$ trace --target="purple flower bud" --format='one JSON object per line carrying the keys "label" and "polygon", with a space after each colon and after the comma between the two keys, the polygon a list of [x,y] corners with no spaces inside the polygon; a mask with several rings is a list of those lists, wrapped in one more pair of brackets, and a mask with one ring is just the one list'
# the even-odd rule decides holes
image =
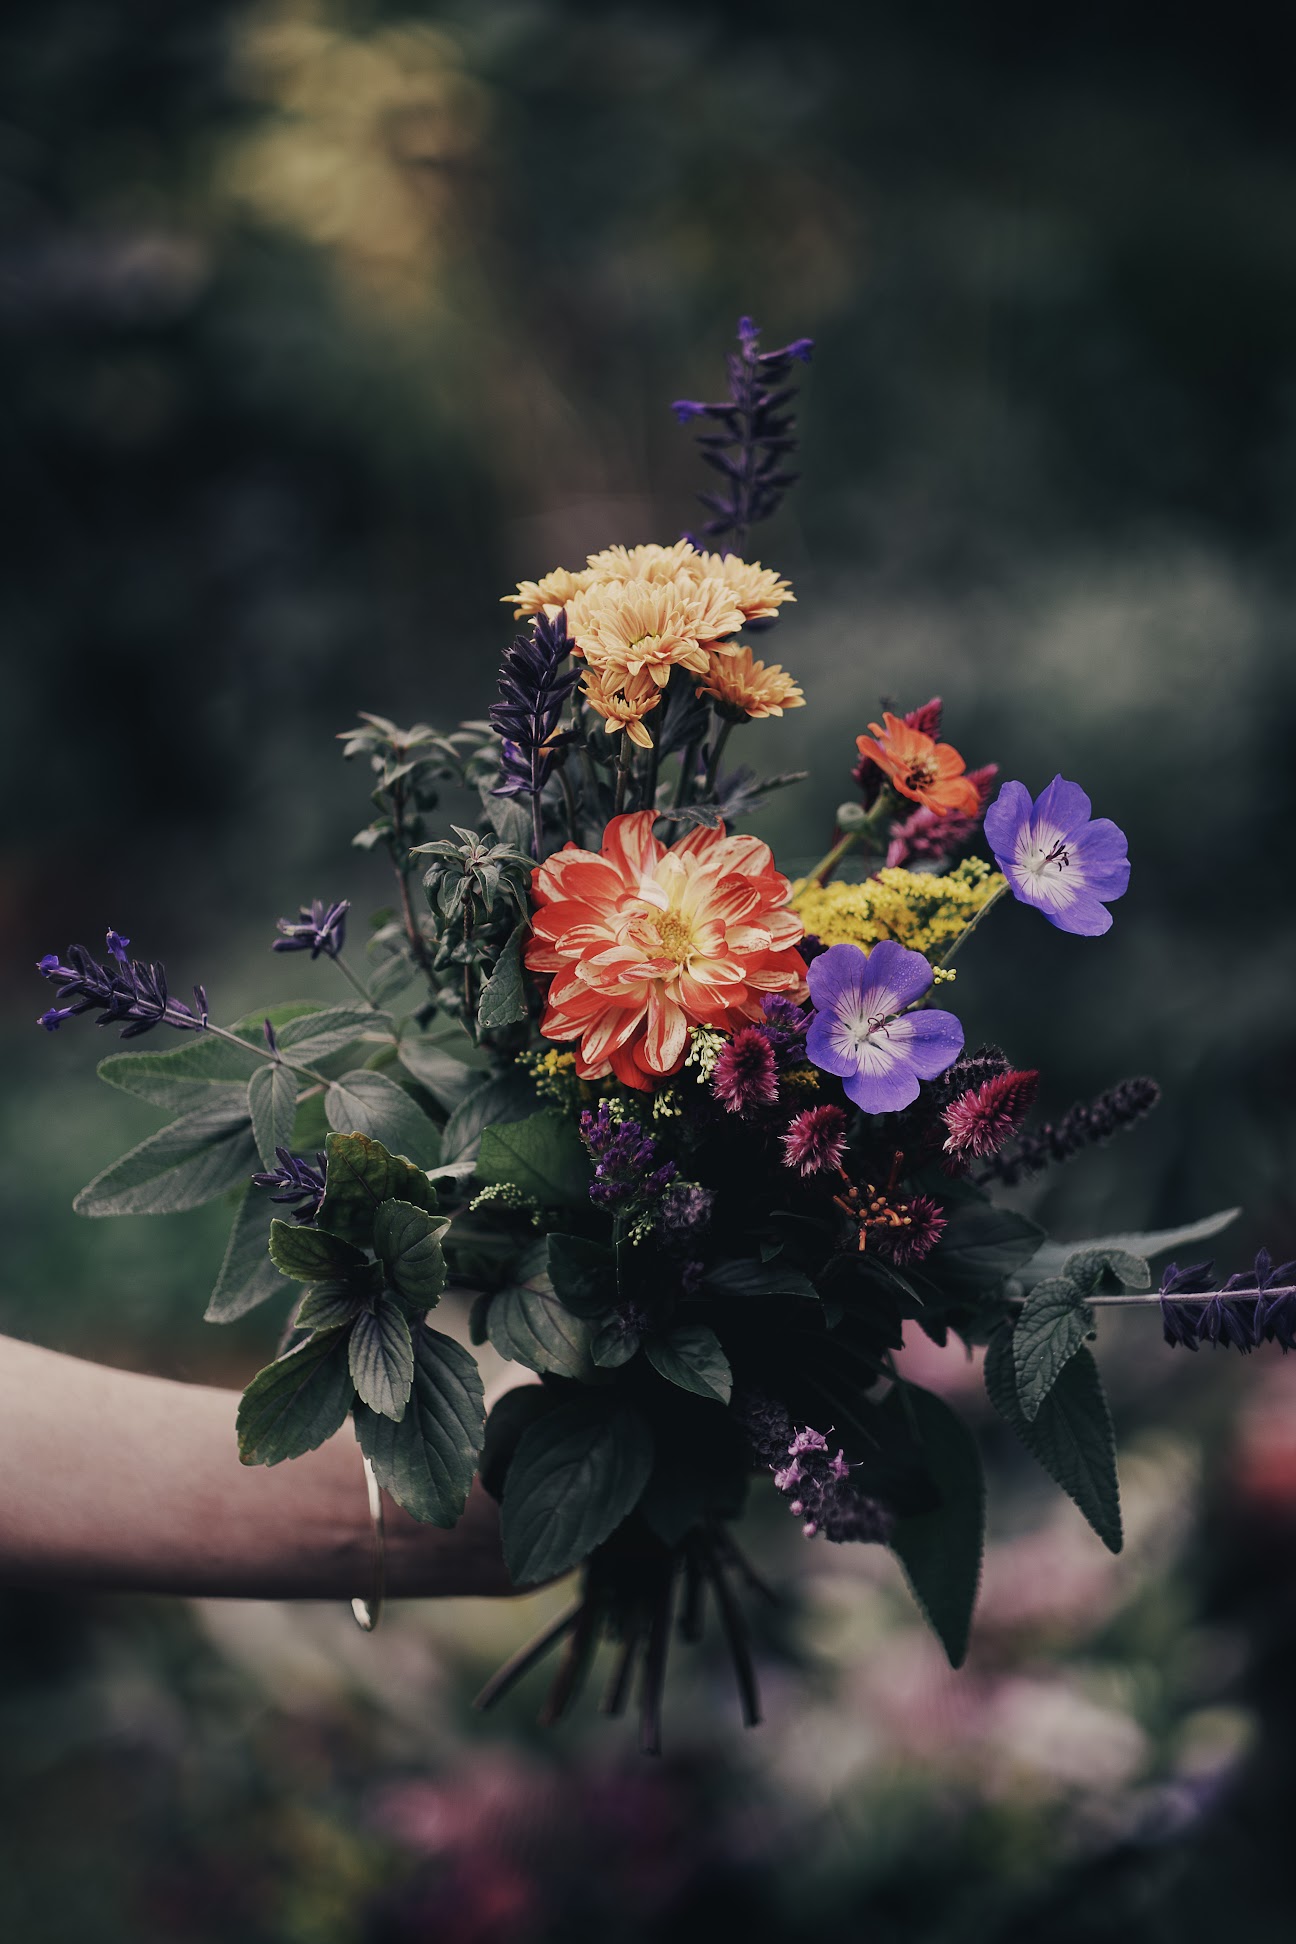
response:
{"label": "purple flower bud", "polygon": [[49,1009],[37,1022],[48,1031],[56,1031],[66,1019],[91,1011],[99,1011],[98,1026],[122,1022],[122,1039],[137,1037],[162,1023],[183,1030],[204,1031],[208,1021],[207,997],[202,986],[195,986],[193,1008],[169,996],[164,967],[130,960],[126,954],[129,941],[110,930],[107,937],[112,966],[101,965],[82,945],[70,946],[67,964],[51,953],[38,960],[37,971],[58,986],[58,997],[74,1003]]}
{"label": "purple flower bud", "polygon": [[270,1196],[275,1203],[294,1204],[293,1216],[298,1222],[311,1223],[317,1218],[326,1190],[326,1155],[320,1151],[316,1153],[316,1167],[293,1155],[286,1148],[277,1147],[275,1151],[279,1166],[275,1170],[256,1173],[251,1178],[253,1186],[275,1188],[281,1191]]}
{"label": "purple flower bud", "polygon": [[292,952],[309,950],[313,961],[323,954],[336,958],[343,948],[349,900],[342,900],[326,907],[322,900],[316,899],[308,906],[301,907],[298,921],[279,919],[276,924],[281,936],[272,943],[271,950],[278,952]]}

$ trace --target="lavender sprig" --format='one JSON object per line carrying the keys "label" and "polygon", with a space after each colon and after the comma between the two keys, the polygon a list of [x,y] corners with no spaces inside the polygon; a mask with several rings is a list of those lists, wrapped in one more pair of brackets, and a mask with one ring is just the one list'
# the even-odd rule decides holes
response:
{"label": "lavender sprig", "polygon": [[310,951],[313,961],[323,954],[336,959],[343,949],[349,900],[342,900],[326,906],[322,900],[315,899],[309,906],[301,906],[298,920],[278,919],[275,924],[281,936],[272,943],[271,949],[276,952]]}
{"label": "lavender sprig", "polygon": [[1267,1249],[1257,1253],[1253,1270],[1236,1273],[1216,1289],[1213,1262],[1206,1261],[1181,1269],[1173,1262],[1166,1267],[1158,1295],[1166,1343],[1195,1351],[1203,1341],[1218,1347],[1235,1347],[1245,1355],[1265,1341],[1277,1341],[1284,1352],[1296,1348],[1296,1260],[1275,1266]]}
{"label": "lavender sprig", "polygon": [[208,1025],[208,1007],[205,988],[195,984],[193,1009],[169,995],[164,966],[133,960],[128,956],[130,940],[110,929],[107,934],[107,948],[114,965],[101,965],[83,945],[71,945],[68,950],[68,964],[52,953],[38,961],[37,971],[57,985],[59,1000],[72,1002],[49,1008],[37,1021],[49,1032],[56,1031],[67,1019],[99,1008],[98,1026],[124,1022],[120,1038],[135,1038],[163,1023],[181,1030],[204,1031]]}
{"label": "lavender sprig", "polygon": [[253,1186],[280,1189],[270,1199],[278,1204],[299,1204],[293,1207],[293,1219],[299,1222],[310,1223],[316,1220],[323,1202],[326,1188],[326,1155],[317,1151],[315,1168],[283,1147],[276,1147],[275,1153],[279,1166],[274,1170],[255,1173],[251,1178]]}
{"label": "lavender sprig", "polygon": [[796,445],[795,417],[786,408],[795,396],[795,385],[789,382],[794,362],[809,363],[814,340],[801,337],[778,349],[762,353],[759,349],[759,327],[747,316],[738,323],[738,352],[728,354],[729,399],[716,403],[678,399],[671,407],[680,423],[705,417],[714,427],[696,435],[704,461],[724,476],[724,490],[697,496],[714,515],[702,528],[703,535],[719,544],[722,552],[742,552],[751,526],[773,515],[799,474],[786,468]]}
{"label": "lavender sprig", "polygon": [[489,720],[502,739],[501,777],[490,793],[505,798],[526,795],[536,800],[554,769],[557,751],[565,739],[554,740],[563,707],[580,677],[580,667],[560,668],[570,652],[565,613],[561,610],[552,617],[537,616],[529,634],[518,635],[504,654],[499,681],[499,699],[489,710]]}

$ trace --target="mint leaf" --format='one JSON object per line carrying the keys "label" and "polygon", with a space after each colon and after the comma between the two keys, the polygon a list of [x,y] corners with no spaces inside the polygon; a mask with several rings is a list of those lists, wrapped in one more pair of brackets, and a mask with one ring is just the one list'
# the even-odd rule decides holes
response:
{"label": "mint leaf", "polygon": [[571,1120],[558,1111],[547,1110],[513,1124],[485,1126],[476,1170],[477,1178],[487,1185],[511,1183],[544,1207],[587,1206],[591,1171],[585,1149]]}
{"label": "mint leaf", "polygon": [[477,1022],[480,1031],[503,1027],[521,1020],[528,1016],[523,984],[522,949],[530,925],[524,920],[515,927],[505,945],[491,975],[482,988],[478,1007]]}
{"label": "mint leaf", "polygon": [[482,1442],[484,1410],[481,1380],[472,1354],[450,1338],[420,1324],[414,1335],[414,1377],[406,1409],[399,1423],[360,1405],[355,1416],[360,1444],[382,1485],[411,1516],[442,1528],[452,1526],[463,1512]]}
{"label": "mint leaf", "polygon": [[912,1414],[926,1467],[941,1497],[937,1508],[898,1519],[890,1541],[917,1602],[944,1647],[951,1665],[958,1668],[966,1657],[981,1571],[984,1542],[985,1490],[981,1460],[974,1437],[965,1423],[942,1399],[909,1383],[903,1386],[903,1398]]}
{"label": "mint leaf", "polygon": [[653,1465],[653,1436],[645,1419],[634,1409],[590,1396],[575,1399],[542,1417],[523,1433],[508,1469],[502,1503],[502,1531],[506,1564],[515,1585],[524,1586],[571,1570],[615,1530],[640,1501]]}
{"label": "mint leaf", "polygon": [[240,1104],[224,1098],[205,1104],[158,1131],[99,1174],[73,1201],[74,1211],[87,1217],[173,1213],[199,1206],[245,1182],[258,1165],[245,1094]]}
{"label": "mint leaf", "polygon": [[446,1284],[447,1274],[440,1239],[450,1225],[446,1218],[431,1216],[425,1209],[396,1198],[381,1203],[373,1222],[373,1246],[393,1287],[407,1300],[426,1309],[435,1304]]}
{"label": "mint leaf", "polygon": [[985,1361],[985,1383],[992,1404],[1042,1466],[1069,1495],[1111,1552],[1120,1552],[1122,1540],[1114,1433],[1098,1369],[1090,1352],[1082,1347],[1070,1358],[1032,1421],[1025,1416],[1018,1401],[1010,1330],[1002,1325],[991,1338]]}
{"label": "mint leaf", "polygon": [[727,1405],[732,1391],[732,1374],[728,1360],[714,1331],[704,1324],[685,1324],[675,1327],[667,1336],[646,1338],[644,1348],[647,1358],[660,1375],[680,1388]]}
{"label": "mint leaf", "polygon": [[397,1303],[385,1294],[378,1297],[372,1309],[363,1309],[354,1321],[349,1340],[349,1366],[355,1388],[362,1402],[372,1410],[398,1423],[404,1417],[414,1378],[414,1354],[409,1322]]}
{"label": "mint leaf", "polygon": [[535,1113],[537,1100],[534,1084],[526,1074],[517,1068],[476,1085],[451,1114],[443,1130],[442,1143],[442,1165],[476,1159],[483,1130],[488,1126],[499,1126],[524,1120]]}
{"label": "mint leaf", "polygon": [[491,1296],[486,1313],[486,1327],[490,1342],[500,1355],[538,1373],[550,1372],[589,1382],[594,1375],[590,1355],[591,1325],[568,1310],[556,1294],[545,1266],[547,1249],[541,1241],[520,1264],[519,1281]]}
{"label": "mint leaf", "polygon": [[1020,1312],[1013,1329],[1012,1343],[1017,1400],[1026,1419],[1033,1420],[1067,1362],[1095,1329],[1093,1314],[1075,1283],[1068,1276],[1037,1283]]}
{"label": "mint leaf", "polygon": [[307,1289],[293,1317],[293,1328],[312,1332],[329,1331],[352,1325],[364,1304],[364,1296],[353,1283],[339,1280],[319,1283]]}
{"label": "mint leaf", "polygon": [[345,1280],[368,1267],[367,1260],[360,1250],[338,1237],[319,1229],[276,1219],[271,1222],[269,1241],[270,1258],[282,1275],[304,1282],[341,1279]]}
{"label": "mint leaf", "polygon": [[1063,1273],[1086,1296],[1095,1292],[1106,1282],[1131,1290],[1148,1290],[1151,1286],[1151,1269],[1145,1258],[1118,1247],[1102,1246],[1081,1249],[1068,1256]]}
{"label": "mint leaf", "polygon": [[325,1101],[329,1125],[339,1133],[362,1133],[384,1144],[393,1154],[402,1154],[422,1169],[437,1166],[440,1149],[438,1129],[410,1096],[384,1073],[360,1069],[346,1074],[329,1086]]}
{"label": "mint leaf", "polygon": [[257,1373],[244,1393],[236,1416],[240,1461],[245,1464],[275,1465],[319,1447],[343,1425],[355,1391],[349,1369],[345,1336],[336,1331],[313,1338]]}
{"label": "mint leaf", "polygon": [[381,1203],[395,1198],[435,1214],[438,1204],[436,1191],[424,1172],[403,1157],[391,1154],[382,1143],[362,1133],[348,1134],[330,1133],[325,1140],[326,1170],[326,1192],[318,1218],[322,1227],[363,1247],[371,1246],[375,1216]]}

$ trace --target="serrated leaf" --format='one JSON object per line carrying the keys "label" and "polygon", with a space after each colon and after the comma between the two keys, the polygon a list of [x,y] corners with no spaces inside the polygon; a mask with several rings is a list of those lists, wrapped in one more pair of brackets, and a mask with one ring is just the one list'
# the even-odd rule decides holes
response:
{"label": "serrated leaf", "polygon": [[502,1504],[502,1531],[506,1564],[515,1585],[526,1586],[571,1570],[615,1530],[639,1502],[652,1471],[654,1443],[647,1421],[634,1409],[592,1396],[574,1399],[536,1421],[523,1433],[508,1470]]}
{"label": "serrated leaf", "polygon": [[282,1275],[303,1282],[346,1279],[369,1267],[361,1251],[343,1239],[315,1227],[301,1226],[276,1218],[271,1224],[269,1239],[270,1258]]}
{"label": "serrated leaf", "polygon": [[817,1298],[818,1292],[806,1273],[780,1257],[768,1262],[740,1259],[724,1262],[709,1270],[702,1280],[707,1292],[723,1296],[801,1296]]}
{"label": "serrated leaf", "polygon": [[519,1267],[519,1282],[497,1292],[491,1299],[485,1316],[489,1340],[500,1355],[538,1373],[550,1372],[586,1381],[593,1377],[590,1345],[592,1334],[590,1323],[568,1310],[555,1292],[545,1267],[546,1251],[544,1242],[537,1245]]}
{"label": "serrated leaf", "polygon": [[294,1315],[293,1325],[295,1329],[313,1332],[332,1330],[352,1325],[363,1306],[364,1298],[351,1283],[344,1281],[327,1281],[311,1286],[305,1293]]}
{"label": "serrated leaf", "polygon": [[405,1414],[414,1378],[414,1353],[409,1321],[397,1303],[381,1294],[372,1309],[363,1309],[355,1319],[349,1337],[349,1364],[357,1395],[369,1409],[399,1423]]}
{"label": "serrated leaf", "polygon": [[438,1130],[416,1102],[388,1076],[377,1071],[358,1070],[347,1073],[329,1086],[325,1099],[326,1111],[330,1126],[337,1132],[365,1134],[424,1169],[435,1167],[441,1157]]}
{"label": "serrated leaf", "polygon": [[922,1276],[953,1292],[979,1291],[994,1287],[1016,1273],[1036,1255],[1044,1239],[1044,1231],[1025,1217],[979,1197],[954,1204],[949,1210],[946,1227],[922,1265]]}
{"label": "serrated leaf", "polygon": [[272,1296],[283,1294],[283,1278],[268,1255],[269,1228],[275,1206],[265,1192],[249,1186],[238,1204],[218,1278],[205,1312],[205,1320],[214,1323],[231,1323]]}
{"label": "serrated leaf", "polygon": [[1026,1419],[1033,1420],[1062,1370],[1094,1329],[1093,1313],[1074,1282],[1065,1276],[1037,1284],[1017,1317],[1012,1337],[1017,1400]]}
{"label": "serrated leaf", "polygon": [[373,1246],[393,1287],[407,1300],[426,1309],[435,1304],[446,1285],[447,1276],[441,1240],[450,1222],[402,1199],[388,1199],[380,1205],[373,1222]]}
{"label": "serrated leaf", "polygon": [[575,1314],[589,1318],[601,1316],[614,1302],[616,1294],[616,1270],[614,1252],[604,1244],[582,1237],[558,1233],[547,1237],[546,1261],[551,1286],[566,1306]]}
{"label": "serrated leaf", "polygon": [[258,1164],[245,1096],[240,1106],[221,1099],[191,1111],[145,1140],[102,1172],[78,1194],[72,1206],[77,1213],[90,1217],[137,1214],[166,1214],[198,1207],[246,1181]]}
{"label": "serrated leaf", "polygon": [[278,1062],[261,1065],[248,1082],[247,1095],[254,1136],[263,1167],[272,1171],[277,1165],[276,1148],[290,1148],[296,1109],[297,1079],[289,1068]]}
{"label": "serrated leaf", "polygon": [[494,1402],[486,1421],[479,1466],[480,1477],[484,1490],[498,1502],[502,1496],[507,1470],[521,1437],[531,1424],[561,1406],[561,1398],[553,1387],[527,1382],[505,1393]]}
{"label": "serrated leaf", "polygon": [[296,1018],[277,1031],[279,1047],[297,1063],[309,1065],[333,1055],[369,1036],[391,1039],[391,1021],[387,1015],[371,1009],[352,1006],[343,1006],[323,1009]]}
{"label": "serrated leaf", "polygon": [[443,1130],[442,1149],[443,1165],[476,1158],[485,1127],[524,1121],[535,1113],[537,1098],[533,1082],[519,1070],[514,1070],[478,1085],[451,1114]]}
{"label": "serrated leaf", "polygon": [[589,1348],[594,1364],[601,1369],[618,1369],[631,1360],[640,1348],[642,1334],[636,1329],[628,1329],[618,1318],[596,1328]]}
{"label": "serrated leaf", "polygon": [[1096,1292],[1108,1278],[1122,1288],[1147,1291],[1151,1286],[1151,1269],[1146,1259],[1119,1248],[1100,1247],[1077,1250],[1067,1258],[1064,1274],[1085,1296]]}
{"label": "serrated leaf", "polygon": [[1147,1258],[1185,1249],[1214,1238],[1234,1221],[1242,1211],[1235,1206],[1186,1225],[1149,1232],[1132,1232],[1070,1242],[1045,1242],[1032,1261],[1017,1272],[1018,1280],[1028,1287],[1039,1280],[1065,1273],[1067,1260],[1078,1252],[1118,1250],[1136,1257]]}
{"label": "serrated leaf", "polygon": [[368,991],[376,1006],[383,1007],[417,980],[419,975],[410,960],[399,954],[385,959],[371,974],[368,981]]}
{"label": "serrated leaf", "polygon": [[1017,1396],[1011,1333],[1003,1326],[992,1336],[985,1359],[985,1382],[990,1401],[1036,1459],[1072,1499],[1111,1552],[1120,1552],[1122,1540],[1114,1433],[1098,1369],[1090,1352],[1082,1347],[1069,1360],[1032,1421],[1025,1417]]}
{"label": "serrated leaf", "polygon": [[477,1024],[482,1031],[504,1027],[526,1018],[527,1008],[523,983],[522,950],[530,925],[524,921],[515,927],[505,945],[491,975],[482,988],[478,1007]]}
{"label": "serrated leaf", "polygon": [[476,1171],[478,1179],[489,1185],[511,1183],[544,1207],[587,1206],[591,1171],[586,1152],[573,1122],[561,1113],[549,1110],[508,1125],[484,1128]]}
{"label": "serrated leaf", "polygon": [[890,1540],[917,1602],[945,1649],[951,1665],[958,1668],[966,1657],[980,1577],[984,1545],[985,1486],[979,1451],[969,1427],[942,1399],[911,1384],[904,1385],[904,1401],[912,1415],[926,1466],[941,1497],[937,1508],[898,1519]]}
{"label": "serrated leaf", "polygon": [[644,1345],[645,1355],[661,1376],[680,1388],[727,1405],[732,1392],[732,1373],[728,1360],[714,1331],[704,1324],[682,1324],[663,1336],[647,1338]]}
{"label": "serrated leaf", "polygon": [[274,1465],[316,1449],[337,1431],[345,1421],[354,1394],[345,1335],[336,1331],[313,1338],[257,1373],[244,1393],[237,1414],[239,1454],[243,1464]]}
{"label": "serrated leaf", "polygon": [[452,1114],[481,1080],[480,1073],[467,1066],[435,1042],[420,1035],[411,1034],[401,1038],[397,1048],[397,1057],[407,1072],[427,1090],[447,1114]]}
{"label": "serrated leaf", "polygon": [[435,1214],[438,1204],[436,1190],[423,1171],[367,1135],[330,1133],[325,1140],[326,1192],[319,1213],[320,1226],[363,1247],[371,1246],[374,1220],[379,1207],[385,1200],[398,1199]]}
{"label": "serrated leaf", "polygon": [[481,1446],[484,1412],[481,1380],[472,1354],[450,1338],[420,1324],[414,1336],[414,1377],[406,1409],[399,1423],[361,1406],[356,1413],[358,1439],[381,1484],[411,1516],[442,1528],[454,1525],[464,1509]]}

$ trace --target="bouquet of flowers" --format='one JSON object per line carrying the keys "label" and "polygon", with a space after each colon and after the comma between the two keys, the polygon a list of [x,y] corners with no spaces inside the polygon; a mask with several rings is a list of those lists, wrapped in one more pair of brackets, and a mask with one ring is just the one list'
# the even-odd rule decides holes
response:
{"label": "bouquet of flowers", "polygon": [[[743,824],[794,777],[725,766],[734,728],[802,705],[796,681],[744,640],[770,628],[794,592],[747,544],[793,482],[795,373],[809,340],[767,351],[744,319],[722,400],[678,402],[718,480],[700,532],[667,545],[615,546],[507,596],[522,629],[507,651],[490,717],[446,732],[365,714],[343,747],[372,770],[375,816],[355,842],[390,855],[396,901],[374,921],[362,971],[344,954],[348,904],[316,902],[279,924],[273,950],[330,959],[348,986],[337,1005],[286,1003],[219,1027],[200,987],[187,1003],[113,931],[102,961],[79,945],[39,963],[59,989],[46,1029],[89,1011],[131,1040],[164,1025],[184,1036],[172,1051],[115,1053],[100,1077],[177,1117],[89,1183],[74,1205],[85,1216],[169,1212],[228,1197],[234,1221],[206,1316],[220,1324],[272,1299],[290,1299],[280,1354],[248,1384],[237,1424],[242,1461],[273,1466],[317,1447],[351,1419],[372,1478],[417,1519],[452,1526],[477,1475],[500,1504],[505,1561],[519,1588],[579,1570],[572,1606],[487,1687],[489,1701],[552,1647],[562,1648],[545,1715],[562,1715],[605,1639],[616,1643],[606,1707],[617,1713],[637,1690],[643,1748],[656,1750],[671,1634],[697,1640],[713,1607],[750,1724],[760,1716],[743,1599],[758,1584],[730,1535],[752,1484],[780,1496],[810,1542],[888,1545],[955,1665],[967,1650],[983,1545],[984,1486],[975,1438],[953,1408],[896,1368],[905,1327],[983,1347],[991,1403],[1113,1551],[1122,1540],[1112,1428],[1090,1342],[1104,1304],[1158,1302],[1170,1343],[1296,1343],[1294,1268],[1267,1260],[1220,1285],[1208,1264],[1168,1268],[1154,1293],[1147,1257],[1213,1234],[1228,1215],[1177,1232],[1060,1246],[991,1192],[1133,1126],[1157,1101],[1154,1082],[1132,1078],[1049,1125],[1029,1122],[1039,1076],[993,1045],[969,1050],[951,1001],[955,957],[997,902],[1012,896],[1079,938],[1103,935],[1130,876],[1124,834],[1060,775],[1039,792],[966,762],[944,736],[939,700],[868,724],[827,854],[794,882]],[[432,1321],[447,1288],[471,1295],[469,1334],[528,1373],[488,1414],[472,1350]],[[481,802],[475,828],[431,821],[447,784]]]}

